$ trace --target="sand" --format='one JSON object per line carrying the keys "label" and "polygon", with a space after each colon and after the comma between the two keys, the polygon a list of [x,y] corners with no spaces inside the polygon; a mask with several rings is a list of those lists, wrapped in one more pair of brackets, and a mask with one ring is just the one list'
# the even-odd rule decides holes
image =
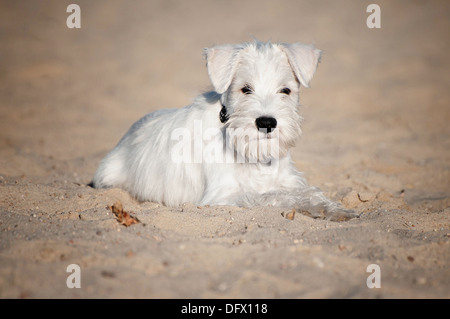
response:
{"label": "sand", "polygon": [[[22,1],[0,1],[0,298],[450,298],[450,115],[449,58],[450,4],[446,1],[377,1],[381,8],[381,29],[368,29],[366,7],[371,1]],[[152,110],[187,106],[194,97],[210,88],[201,49],[216,44],[251,41],[253,36],[264,41],[313,43],[325,52],[310,89],[302,89],[303,134],[292,153],[295,163],[311,184],[319,187],[331,198],[361,213],[361,218],[343,222],[317,220],[298,214],[291,220],[282,217],[289,212],[274,208],[200,207],[190,204],[172,208],[149,202],[140,203],[121,189],[96,190],[87,186],[103,156],[116,144],[133,122]],[[129,227],[119,224],[108,207],[118,201],[142,222]],[[73,2],[81,6],[81,29],[66,28],[66,6]],[[81,288],[66,287],[69,264],[78,264],[81,271]],[[376,263],[380,268],[381,288],[367,288],[368,266]]]}

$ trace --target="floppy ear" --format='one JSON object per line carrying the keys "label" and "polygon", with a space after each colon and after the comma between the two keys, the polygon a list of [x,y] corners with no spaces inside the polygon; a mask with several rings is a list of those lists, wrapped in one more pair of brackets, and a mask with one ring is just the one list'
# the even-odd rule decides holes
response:
{"label": "floppy ear", "polygon": [[293,70],[297,78],[303,86],[308,88],[311,80],[316,70],[317,66],[320,61],[322,51],[316,48],[312,45],[308,45],[300,43],[296,43],[294,44],[281,44],[281,48],[286,54]]}
{"label": "floppy ear", "polygon": [[220,94],[224,93],[230,85],[238,64],[238,54],[242,48],[240,45],[221,45],[204,49],[204,57],[207,62],[207,68],[210,80],[214,87],[216,92]]}

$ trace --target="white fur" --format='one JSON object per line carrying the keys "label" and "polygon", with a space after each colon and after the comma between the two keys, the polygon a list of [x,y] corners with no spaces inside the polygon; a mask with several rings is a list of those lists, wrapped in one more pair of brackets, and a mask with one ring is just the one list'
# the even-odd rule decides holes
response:
{"label": "white fur", "polygon": [[[354,213],[344,210],[324,196],[321,191],[308,185],[302,174],[296,171],[290,157],[289,150],[300,135],[299,94],[300,84],[308,88],[320,58],[321,51],[310,45],[298,44],[272,44],[257,42],[217,46],[204,50],[209,77],[216,91],[198,96],[190,106],[177,110],[160,110],[147,115],[135,123],[110,153],[102,160],[93,180],[94,188],[120,187],[128,191],[139,200],[159,202],[169,206],[177,206],[185,202],[189,202],[201,205],[231,205],[248,206],[270,205],[297,209],[302,212],[307,212],[314,217],[325,217],[334,219],[356,217]],[[271,132],[262,132],[256,127],[255,120],[262,116],[276,118],[276,128]],[[222,124],[219,114],[225,105],[228,120]],[[240,90],[246,85],[252,88],[251,94],[245,94]],[[290,88],[290,94],[280,93],[283,88]]]}

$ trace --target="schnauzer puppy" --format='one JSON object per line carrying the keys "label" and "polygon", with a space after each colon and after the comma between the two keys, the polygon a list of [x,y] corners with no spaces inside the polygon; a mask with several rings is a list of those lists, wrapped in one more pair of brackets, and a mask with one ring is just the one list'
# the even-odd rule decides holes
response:
{"label": "schnauzer puppy", "polygon": [[321,51],[312,46],[299,43],[291,44],[275,44],[256,41],[237,45],[222,45],[204,49],[208,72],[214,91],[203,94],[196,98],[191,105],[180,109],[160,110],[146,115],[134,124],[109,154],[102,160],[92,182],[95,188],[119,187],[128,191],[139,200],[157,202],[169,206],[177,206],[187,201],[200,205],[234,205],[246,207],[273,205],[277,207],[292,208],[307,215],[335,220],[343,220],[358,216],[353,212],[342,208],[336,203],[326,198],[318,188],[309,186],[302,174],[295,169],[289,151],[301,134],[301,117],[299,113],[299,96],[300,86],[308,87],[321,57]]}

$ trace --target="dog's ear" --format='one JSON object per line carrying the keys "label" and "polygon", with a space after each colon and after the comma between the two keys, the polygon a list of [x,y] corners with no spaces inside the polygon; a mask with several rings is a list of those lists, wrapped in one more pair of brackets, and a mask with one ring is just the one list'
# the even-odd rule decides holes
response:
{"label": "dog's ear", "polygon": [[312,45],[308,45],[300,43],[293,44],[281,44],[281,48],[286,54],[293,70],[296,76],[302,85],[308,88],[311,80],[316,70],[321,57],[322,51],[316,48]]}
{"label": "dog's ear", "polygon": [[230,85],[238,64],[237,57],[242,47],[238,45],[221,45],[204,49],[204,57],[207,62],[207,68],[210,79],[216,92],[220,94],[224,93]]}

